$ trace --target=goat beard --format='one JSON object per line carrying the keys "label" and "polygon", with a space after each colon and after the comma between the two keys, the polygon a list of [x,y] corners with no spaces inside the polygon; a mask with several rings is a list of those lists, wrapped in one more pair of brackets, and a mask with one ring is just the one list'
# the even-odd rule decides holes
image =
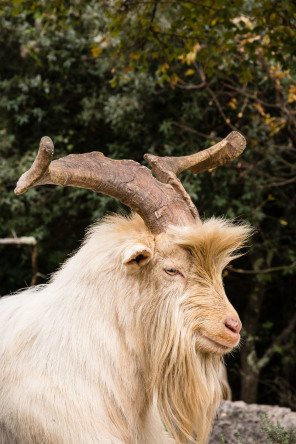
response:
{"label": "goat beard", "polygon": [[[172,329],[172,318],[169,326],[166,321],[157,325],[157,336],[150,339],[153,346],[150,351],[150,377],[152,393],[162,420],[168,432],[173,436],[177,443],[194,442],[202,444],[206,443],[211,429],[211,425],[219,403],[222,398],[222,389],[219,377],[219,371],[221,363],[221,359],[218,355],[205,353],[196,350],[196,341],[191,329],[183,325],[176,325]],[[150,333],[156,332],[152,326]]]}

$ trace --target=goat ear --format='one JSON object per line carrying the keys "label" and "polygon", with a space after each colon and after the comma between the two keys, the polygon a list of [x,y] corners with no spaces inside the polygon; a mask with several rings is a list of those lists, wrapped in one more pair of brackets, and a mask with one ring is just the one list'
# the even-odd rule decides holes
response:
{"label": "goat ear", "polygon": [[147,264],[151,259],[153,255],[152,250],[145,245],[140,243],[134,245],[127,249],[124,253],[123,260],[123,264],[127,266],[143,266]]}

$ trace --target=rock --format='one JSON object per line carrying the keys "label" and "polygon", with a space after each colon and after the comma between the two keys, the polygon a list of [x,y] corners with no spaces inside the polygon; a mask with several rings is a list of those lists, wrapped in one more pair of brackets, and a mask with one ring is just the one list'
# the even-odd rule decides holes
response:
{"label": "rock", "polygon": [[[272,424],[277,425],[277,421],[284,429],[293,428],[296,430],[296,413],[287,408],[266,405],[248,404],[242,401],[230,402],[232,401],[222,401],[217,417],[214,422],[209,444],[241,444],[267,444],[267,439],[261,431],[262,425],[260,418],[262,414],[267,413]],[[242,439],[238,438],[238,433],[241,435]],[[224,441],[220,438],[223,434]]]}

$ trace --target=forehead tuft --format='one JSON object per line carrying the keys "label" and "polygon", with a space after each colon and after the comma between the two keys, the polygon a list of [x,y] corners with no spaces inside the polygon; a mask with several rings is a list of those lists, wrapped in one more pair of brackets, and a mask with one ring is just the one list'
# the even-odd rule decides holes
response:
{"label": "forehead tuft", "polygon": [[223,268],[230,260],[237,256],[235,254],[238,250],[245,246],[253,231],[249,225],[236,223],[230,220],[226,220],[221,218],[212,218],[202,222],[200,221],[189,226],[181,227],[171,226],[167,232],[168,237],[170,237],[172,242],[178,245],[188,249],[200,260],[208,264],[209,266],[216,265]]}

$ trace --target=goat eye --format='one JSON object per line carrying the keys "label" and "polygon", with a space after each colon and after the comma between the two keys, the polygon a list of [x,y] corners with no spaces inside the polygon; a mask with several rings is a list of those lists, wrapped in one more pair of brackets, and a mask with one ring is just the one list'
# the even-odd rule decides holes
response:
{"label": "goat eye", "polygon": [[180,272],[176,269],[172,268],[168,269],[165,269],[165,271],[167,274],[172,276],[177,274]]}

